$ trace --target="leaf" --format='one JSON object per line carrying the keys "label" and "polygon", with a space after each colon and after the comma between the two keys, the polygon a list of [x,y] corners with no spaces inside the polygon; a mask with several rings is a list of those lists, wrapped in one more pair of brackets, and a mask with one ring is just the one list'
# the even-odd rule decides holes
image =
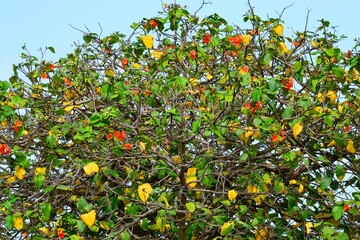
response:
{"label": "leaf", "polygon": [[161,233],[165,232],[166,224],[166,219],[162,217],[157,217],[156,220],[156,227]]}
{"label": "leaf", "polygon": [[197,183],[193,181],[196,181],[197,179],[196,173],[197,169],[198,168],[190,168],[187,170],[186,179],[186,183],[187,183],[189,188],[193,188],[195,187]]}
{"label": "leaf", "polygon": [[106,71],[105,69],[105,76],[108,77],[114,77],[115,76],[115,72],[111,69],[107,69]]}
{"label": "leaf", "polygon": [[353,141],[351,140],[349,140],[346,147],[346,150],[351,153],[354,154],[356,153],[356,150],[353,145]]}
{"label": "leaf", "polygon": [[255,231],[255,240],[262,240],[267,239],[268,231],[268,230],[265,226],[265,228],[258,230]]}
{"label": "leaf", "polygon": [[26,173],[25,169],[21,166],[20,167],[19,165],[15,167],[15,176],[20,180],[22,180],[24,177]]}
{"label": "leaf", "polygon": [[334,219],[335,220],[336,220],[340,219],[344,212],[344,207],[341,205],[335,205],[332,210],[332,215]]}
{"label": "leaf", "polygon": [[40,189],[43,185],[45,181],[45,178],[43,174],[37,174],[36,176],[35,174],[34,180],[35,186],[36,184],[37,189]]}
{"label": "leaf", "polygon": [[298,123],[294,125],[293,129],[293,133],[295,140],[297,137],[301,132],[303,128],[303,127],[299,121]]}
{"label": "leaf", "polygon": [[279,24],[277,24],[277,25],[273,27],[273,31],[277,34],[275,35],[282,36],[283,32],[283,25]]}
{"label": "leaf", "polygon": [[147,200],[150,196],[153,190],[150,184],[149,183],[145,183],[141,185],[138,188],[138,192],[140,199],[144,202],[148,201]]}
{"label": "leaf", "polygon": [[96,214],[95,210],[91,210],[91,211],[85,214],[80,215],[81,220],[89,227],[92,227],[96,219]]}
{"label": "leaf", "polygon": [[227,235],[232,231],[234,227],[234,223],[231,221],[227,221],[229,222],[226,222],[222,225],[221,230],[221,236],[223,236]]}
{"label": "leaf", "polygon": [[127,231],[123,231],[120,235],[120,240],[131,240],[131,237],[129,232]]}
{"label": "leaf", "polygon": [[51,210],[52,208],[50,204],[48,203],[44,203],[39,206],[39,207],[42,214],[42,219],[47,220],[49,220],[51,215]]}
{"label": "leaf", "polygon": [[186,207],[189,212],[193,213],[195,211],[196,207],[194,203],[192,202],[188,202],[187,204],[186,202]]}
{"label": "leaf", "polygon": [[233,190],[229,190],[228,193],[228,197],[230,201],[231,201],[235,200],[238,194],[237,191]]}
{"label": "leaf", "polygon": [[306,233],[309,234],[310,234],[311,229],[313,226],[314,225],[310,222],[307,222],[305,225],[306,229]]}
{"label": "leaf", "polygon": [[145,47],[149,49],[153,48],[153,46],[154,40],[152,35],[144,35],[143,37],[142,35],[142,39],[144,46],[145,44]]}
{"label": "leaf", "polygon": [[192,122],[192,129],[194,133],[198,132],[200,128],[201,124],[201,121],[199,120]]}
{"label": "leaf", "polygon": [[252,102],[258,102],[260,100],[262,92],[260,88],[256,88],[258,89],[254,89],[252,92]]}
{"label": "leaf", "polygon": [[326,97],[329,98],[331,103],[334,103],[337,97],[337,95],[336,91],[330,90],[329,92],[328,90]]}
{"label": "leaf", "polygon": [[254,200],[259,206],[261,204],[264,199],[265,201],[266,195],[259,195],[255,197]]}
{"label": "leaf", "polygon": [[96,173],[99,172],[99,168],[97,164],[94,162],[90,162],[92,163],[89,163],[83,167],[83,168],[85,172],[88,176],[92,176]]}
{"label": "leaf", "polygon": [[14,223],[14,216],[10,215],[9,215],[5,217],[5,224],[6,228],[11,229],[13,227]]}
{"label": "leaf", "polygon": [[23,227],[23,218],[20,216],[16,216],[15,218],[14,216],[14,220],[13,227],[17,230],[21,230]]}

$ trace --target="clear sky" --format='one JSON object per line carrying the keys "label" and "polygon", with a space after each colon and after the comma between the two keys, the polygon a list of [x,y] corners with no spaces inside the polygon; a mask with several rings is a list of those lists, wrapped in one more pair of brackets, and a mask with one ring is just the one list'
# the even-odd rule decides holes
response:
{"label": "clear sky", "polygon": [[[130,34],[130,23],[139,21],[144,17],[148,18],[156,16],[162,5],[161,0],[139,0],[135,1],[117,0],[70,0],[54,1],[36,0],[32,1],[26,0],[6,0],[1,2],[0,13],[0,33],[1,37],[0,44],[0,80],[7,80],[12,74],[12,64],[20,62],[21,47],[25,44],[33,55],[40,56],[39,49],[48,46],[55,47],[56,55],[49,53],[47,57],[54,60],[65,55],[73,50],[73,42],[82,41],[82,34],[78,31],[73,29],[69,25],[82,29],[86,26],[93,32],[100,33],[99,23],[103,29],[103,36],[118,31],[125,34]],[[264,19],[266,16],[275,17],[281,12],[283,8],[292,4],[284,13],[285,29],[303,30],[307,13],[311,9],[309,20],[309,29],[314,30],[318,25],[317,19],[326,19],[334,26],[338,26],[338,33],[350,37],[341,43],[340,47],[345,50],[354,46],[353,38],[360,37],[360,29],[358,25],[358,13],[360,6],[360,0],[345,0],[341,1],[331,0],[250,0],[257,14]],[[199,13],[200,17],[206,16],[216,12],[231,23],[242,26],[242,18],[248,9],[246,0],[208,0],[212,3],[205,6]],[[177,3],[188,6],[190,12],[197,10],[203,0],[177,0]],[[171,3],[176,0],[162,0],[166,3]]]}

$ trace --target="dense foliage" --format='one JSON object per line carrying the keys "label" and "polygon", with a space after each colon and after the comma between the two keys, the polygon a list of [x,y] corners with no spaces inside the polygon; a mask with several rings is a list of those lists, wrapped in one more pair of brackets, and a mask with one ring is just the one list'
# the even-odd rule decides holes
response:
{"label": "dense foliage", "polygon": [[[14,66],[14,74],[8,81],[0,81],[0,238],[63,239],[345,239],[360,238],[360,167],[359,163],[360,117],[360,60],[357,44],[351,51],[343,52],[336,45],[342,39],[323,19],[315,31],[294,32],[291,38],[283,35],[283,21],[278,18],[262,19],[250,9],[243,19],[247,28],[232,25],[216,14],[201,19],[178,5],[164,5],[163,13],[132,25],[134,32],[128,37],[117,32],[105,37],[89,32],[84,33],[84,41],[71,53],[55,62],[46,61],[44,53],[40,59],[26,51],[22,54],[23,62]],[[55,48],[47,47],[47,52],[54,52]]]}

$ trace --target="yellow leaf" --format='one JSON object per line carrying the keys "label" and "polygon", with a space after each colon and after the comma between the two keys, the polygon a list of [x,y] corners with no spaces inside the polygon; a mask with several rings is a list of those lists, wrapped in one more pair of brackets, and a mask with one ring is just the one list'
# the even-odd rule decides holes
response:
{"label": "yellow leaf", "polygon": [[189,78],[189,81],[191,85],[195,87],[196,86],[197,86],[199,81],[198,80],[197,78]]}
{"label": "yellow leaf", "polygon": [[238,194],[237,191],[233,190],[229,190],[228,193],[228,197],[230,201],[231,201],[235,200]]}
{"label": "yellow leaf", "polygon": [[210,80],[214,77],[210,74],[207,74],[206,76],[207,80]]}
{"label": "yellow leaf", "polygon": [[300,193],[303,192],[304,188],[303,184],[299,184],[298,192]]}
{"label": "yellow leaf", "polygon": [[96,214],[95,210],[91,210],[91,211],[85,214],[80,215],[81,220],[89,227],[92,227],[94,223],[96,218]]}
{"label": "yellow leaf", "polygon": [[181,156],[177,155],[176,155],[172,157],[172,159],[175,163],[179,164],[183,161],[182,160]]}
{"label": "yellow leaf", "polygon": [[96,173],[99,172],[99,168],[97,164],[94,162],[90,162],[92,163],[89,163],[83,167],[83,168],[85,172],[88,176],[92,176]]}
{"label": "yellow leaf", "polygon": [[247,35],[242,36],[242,41],[246,47],[247,46],[249,45],[251,40],[251,36],[249,34],[245,34]]}
{"label": "yellow leaf", "polygon": [[351,153],[354,154],[356,153],[356,150],[353,145],[353,141],[351,140],[349,140],[347,144],[346,150]]}
{"label": "yellow leaf", "polygon": [[106,70],[105,71],[105,76],[108,77],[114,77],[115,73],[112,69],[108,69]]}
{"label": "yellow leaf", "polygon": [[22,180],[24,177],[26,173],[25,169],[21,166],[20,167],[19,165],[15,167],[15,176],[20,180]]}
{"label": "yellow leaf", "polygon": [[20,216],[16,216],[14,219],[14,225],[13,225],[16,230],[21,230],[23,227],[23,218]]}
{"label": "yellow leaf", "polygon": [[319,113],[322,113],[323,112],[323,108],[321,107],[316,107],[313,109]]}
{"label": "yellow leaf", "polygon": [[265,228],[258,230],[255,231],[255,239],[258,240],[263,240],[267,239],[268,231],[268,230],[265,226]]}
{"label": "yellow leaf", "polygon": [[198,168],[190,168],[187,170],[186,179],[186,183],[187,183],[189,188],[193,188],[195,187],[197,183],[195,182],[197,179],[196,173],[197,169]]}
{"label": "yellow leaf", "polygon": [[258,193],[259,192],[257,187],[252,185],[248,185],[247,187],[247,191],[250,193]]}
{"label": "yellow leaf", "polygon": [[273,30],[278,36],[282,36],[283,32],[283,25],[279,24],[275,26],[274,25]]}
{"label": "yellow leaf", "polygon": [[328,99],[329,97],[330,101],[330,102],[334,103],[337,97],[337,95],[336,91],[331,90],[329,91],[328,91],[327,95],[326,95]]}
{"label": "yellow leaf", "polygon": [[327,147],[331,147],[336,145],[336,141],[334,140],[332,140],[327,146]]}
{"label": "yellow leaf", "polygon": [[143,37],[142,35],[142,40],[144,45],[145,45],[146,48],[151,49],[153,46],[154,40],[152,35],[144,35]]}
{"label": "yellow leaf", "polygon": [[318,43],[313,40],[312,39],[311,44],[313,47],[316,47],[320,44]]}
{"label": "yellow leaf", "polygon": [[143,142],[138,142],[139,147],[141,151],[145,151],[146,149],[146,147],[147,143]]}
{"label": "yellow leaf", "polygon": [[294,180],[290,180],[289,183],[291,185],[297,184],[297,181],[293,179]]}
{"label": "yellow leaf", "polygon": [[221,236],[223,236],[229,234],[233,228],[234,224],[232,221],[227,221],[229,222],[226,222],[222,225],[221,230]]}
{"label": "yellow leaf", "polygon": [[303,128],[303,127],[300,123],[300,122],[296,124],[295,124],[293,128],[293,133],[295,140],[297,137],[301,132]]}
{"label": "yellow leaf", "polygon": [[158,51],[154,51],[156,50],[152,51],[151,56],[155,57],[156,59],[160,59],[164,54],[164,52]]}
{"label": "yellow leaf", "polygon": [[16,181],[16,177],[14,176],[7,178],[6,182],[8,183],[12,183]]}
{"label": "yellow leaf", "polygon": [[279,49],[280,54],[284,54],[288,53],[288,49],[286,44],[283,42],[279,42],[277,48],[278,46],[278,51]]}
{"label": "yellow leaf", "polygon": [[46,173],[46,167],[41,167],[43,168],[39,167],[35,169],[35,175],[41,174],[45,175]]}
{"label": "yellow leaf", "polygon": [[313,226],[314,225],[310,222],[307,222],[305,225],[306,229],[306,233],[309,234],[311,230],[311,229]]}
{"label": "yellow leaf", "polygon": [[264,199],[265,201],[266,196],[264,195],[259,195],[254,198],[255,202],[259,205],[261,204]]}
{"label": "yellow leaf", "polygon": [[44,234],[48,236],[52,235],[51,234],[50,229],[43,227],[42,227],[38,229],[40,231]]}
{"label": "yellow leaf", "polygon": [[162,200],[163,200],[167,208],[168,207],[170,206],[166,197],[164,196],[162,196]]}
{"label": "yellow leaf", "polygon": [[138,63],[133,63],[131,66],[136,69],[140,69],[141,65]]}
{"label": "yellow leaf", "polygon": [[147,200],[150,196],[153,190],[150,184],[149,183],[145,183],[141,185],[138,188],[138,192],[140,199],[144,202],[148,201]]}
{"label": "yellow leaf", "polygon": [[317,96],[318,101],[322,103],[324,102],[324,95],[322,93],[318,93]]}

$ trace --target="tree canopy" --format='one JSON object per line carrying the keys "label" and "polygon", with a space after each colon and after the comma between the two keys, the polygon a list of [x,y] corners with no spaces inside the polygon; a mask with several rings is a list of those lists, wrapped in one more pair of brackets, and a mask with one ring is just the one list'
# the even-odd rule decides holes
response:
{"label": "tree canopy", "polygon": [[133,33],[128,36],[116,32],[108,36],[86,31],[73,52],[55,62],[46,60],[45,52],[50,53],[56,50],[48,46],[40,56],[34,56],[24,48],[22,62],[14,66],[14,75],[7,81],[0,81],[0,238],[5,239],[164,239],[354,239],[360,237],[360,167],[359,163],[360,117],[360,59],[358,44],[348,51],[342,51],[337,45],[341,38],[326,20],[321,20],[317,29],[292,32],[290,37],[283,34],[284,22],[281,17],[261,19],[250,6],[240,26],[230,24],[217,14],[201,18],[176,4],[163,5],[163,12],[132,25]]}

